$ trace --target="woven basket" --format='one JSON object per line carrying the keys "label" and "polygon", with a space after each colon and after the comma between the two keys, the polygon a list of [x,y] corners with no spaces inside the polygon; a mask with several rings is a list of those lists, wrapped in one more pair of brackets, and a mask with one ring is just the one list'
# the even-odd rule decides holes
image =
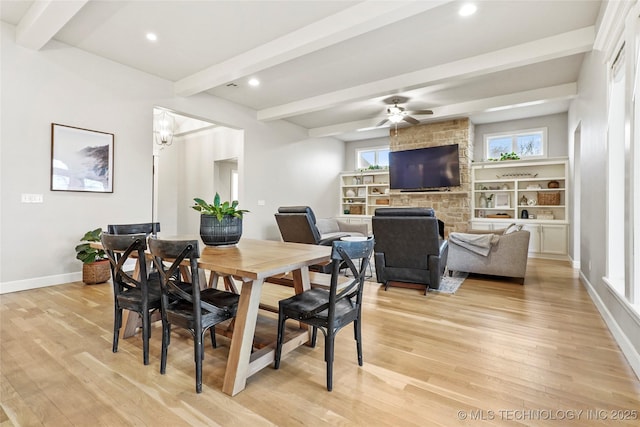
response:
{"label": "woven basket", "polygon": [[103,260],[91,263],[87,263],[83,264],[82,277],[82,281],[86,284],[95,284],[107,282],[111,277],[110,264],[108,260]]}
{"label": "woven basket", "polygon": [[359,205],[354,205],[356,206],[350,206],[349,211],[350,209],[350,214],[358,215],[363,214],[363,207]]}
{"label": "woven basket", "polygon": [[560,205],[560,192],[538,192],[537,199],[537,204],[542,206],[549,205]]}

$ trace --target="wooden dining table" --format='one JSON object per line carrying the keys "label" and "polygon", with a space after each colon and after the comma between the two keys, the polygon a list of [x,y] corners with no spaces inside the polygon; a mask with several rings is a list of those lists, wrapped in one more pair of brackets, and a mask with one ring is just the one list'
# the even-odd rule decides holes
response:
{"label": "wooden dining table", "polygon": [[[247,378],[273,363],[275,355],[275,342],[252,352],[254,335],[257,321],[263,284],[269,277],[292,273],[295,292],[300,293],[310,288],[309,267],[311,265],[330,261],[331,247],[275,241],[248,239],[242,238],[235,247],[219,247],[207,246],[202,248],[198,267],[222,275],[228,275],[241,280],[240,299],[236,315],[222,390],[227,394],[234,396],[245,388]],[[297,334],[293,334],[283,345],[283,355],[310,341],[310,334],[308,330],[301,329]]]}
{"label": "wooden dining table", "polygon": [[[235,245],[227,247],[205,246],[197,236],[162,236],[161,239],[176,240],[199,240],[200,254],[198,266],[201,270],[208,270],[210,279],[221,277],[227,280],[232,278],[241,282],[239,303],[231,337],[231,342],[222,390],[227,394],[234,396],[245,388],[247,378],[273,363],[275,356],[275,341],[254,350],[253,343],[260,307],[263,284],[269,278],[286,276],[292,280],[295,293],[300,293],[311,288],[309,266],[330,261],[331,247],[325,246],[243,238]],[[302,328],[295,332],[287,334],[282,351],[283,356],[298,347],[310,341],[310,333],[308,329]],[[132,335],[139,325],[139,316],[130,312],[123,331],[123,338]],[[201,287],[216,285],[215,281],[206,282],[205,275],[200,274]],[[94,243],[95,247],[101,247],[100,243]]]}

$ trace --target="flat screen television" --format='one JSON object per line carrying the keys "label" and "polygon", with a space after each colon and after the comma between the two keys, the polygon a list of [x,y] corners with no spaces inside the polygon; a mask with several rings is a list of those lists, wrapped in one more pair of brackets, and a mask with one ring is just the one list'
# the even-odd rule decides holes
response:
{"label": "flat screen television", "polygon": [[459,155],[458,144],[454,144],[410,150],[389,152],[389,168],[390,188],[408,191],[425,191],[434,190],[445,187],[460,186]]}

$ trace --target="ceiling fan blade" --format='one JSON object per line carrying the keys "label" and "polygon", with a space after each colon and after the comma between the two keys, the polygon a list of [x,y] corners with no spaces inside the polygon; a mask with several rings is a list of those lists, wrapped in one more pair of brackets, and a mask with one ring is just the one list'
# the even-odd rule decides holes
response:
{"label": "ceiling fan blade", "polygon": [[433,111],[431,110],[413,110],[408,112],[409,114],[418,115],[429,115],[433,114]]}
{"label": "ceiling fan blade", "polygon": [[378,123],[377,122],[376,127],[382,126],[383,125],[389,121],[388,118],[386,118],[384,119]]}
{"label": "ceiling fan blade", "polygon": [[419,120],[416,119],[410,116],[406,116],[402,119],[407,122],[415,125],[420,123]]}

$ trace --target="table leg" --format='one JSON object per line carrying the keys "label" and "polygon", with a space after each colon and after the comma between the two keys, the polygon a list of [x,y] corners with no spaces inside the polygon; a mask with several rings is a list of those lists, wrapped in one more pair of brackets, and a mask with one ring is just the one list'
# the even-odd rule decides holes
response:
{"label": "table leg", "polygon": [[227,365],[222,389],[224,393],[234,396],[245,388],[249,370],[249,365],[259,306],[263,279],[253,281],[249,280],[243,282],[235,321],[234,329],[229,352]]}
{"label": "table leg", "polygon": [[295,293],[298,294],[311,289],[309,270],[307,266],[298,270],[294,270],[292,273],[293,277],[293,281]]}

